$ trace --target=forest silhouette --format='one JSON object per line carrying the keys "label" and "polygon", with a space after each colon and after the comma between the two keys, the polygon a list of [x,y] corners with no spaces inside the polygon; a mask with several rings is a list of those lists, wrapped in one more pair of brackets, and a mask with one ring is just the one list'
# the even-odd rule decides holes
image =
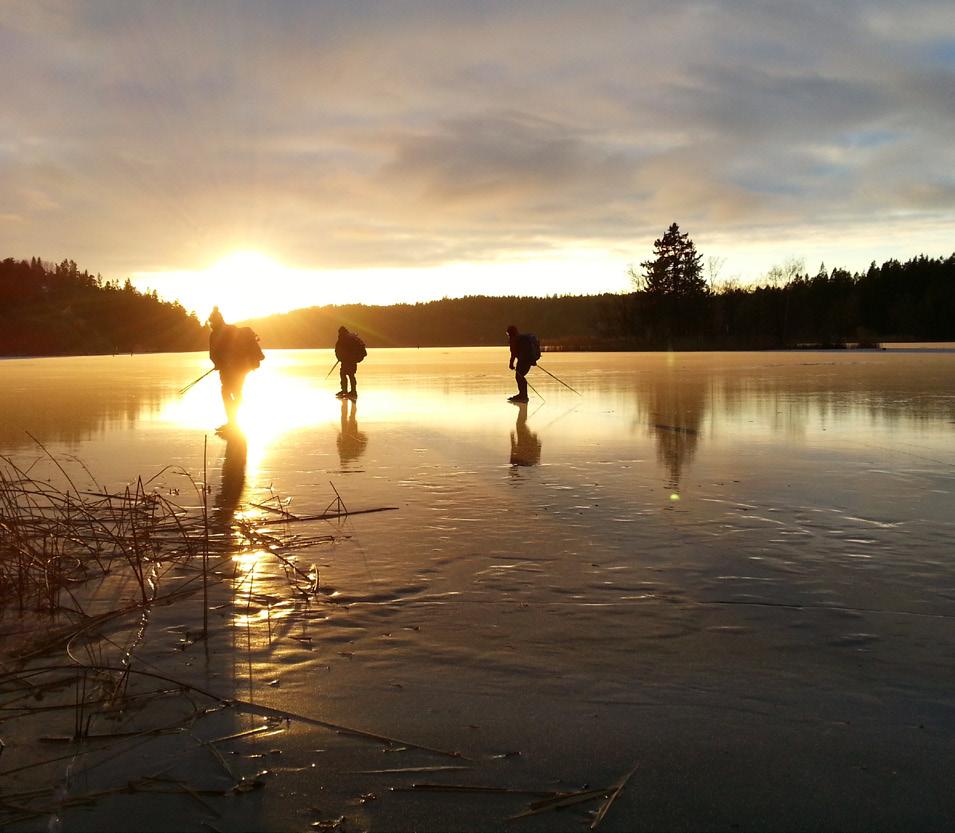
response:
{"label": "forest silhouette", "polygon": [[209,337],[202,324],[179,304],[160,300],[156,293],[140,293],[127,278],[123,285],[80,270],[74,261],[65,260],[56,265],[47,264],[36,258],[22,262],[8,258],[0,262],[0,356],[78,355],[144,352],[171,352],[204,349]]}
{"label": "forest silhouette", "polygon": [[945,259],[915,258],[903,263],[893,259],[860,273],[822,267],[813,275],[793,270],[782,283],[743,287],[732,285],[684,294],[657,292],[643,288],[630,293],[549,297],[500,297],[478,296],[390,306],[347,305],[312,307],[249,322],[267,347],[330,348],[340,324],[360,333],[369,347],[481,346],[503,344],[502,325],[518,321],[522,330],[536,333],[546,349],[781,349],[808,345],[837,348],[849,344],[873,345],[881,341],[955,341],[955,254]]}
{"label": "forest silhouette", "polygon": [[[692,292],[681,294],[643,286],[630,293],[541,297],[474,296],[392,306],[346,305],[317,306],[250,321],[265,348],[330,348],[341,325],[360,334],[369,347],[417,347],[503,345],[503,325],[514,322],[537,335],[546,349],[779,349],[806,345],[836,347],[851,344],[873,345],[882,341],[955,341],[955,254],[943,259],[920,256],[904,262],[890,260],[860,273],[822,267],[813,275],[793,269],[781,281],[779,271],[752,288],[729,284],[715,289],[698,283]],[[67,260],[55,265],[9,258],[0,262],[0,355],[71,355],[205,350],[209,331],[180,304],[161,301],[155,292],[141,293],[130,282],[104,281]]]}

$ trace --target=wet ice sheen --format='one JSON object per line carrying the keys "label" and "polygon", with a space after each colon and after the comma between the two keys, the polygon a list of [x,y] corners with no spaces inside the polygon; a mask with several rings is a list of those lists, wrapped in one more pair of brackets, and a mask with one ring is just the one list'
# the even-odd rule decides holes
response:
{"label": "wet ice sheen", "polygon": [[[639,757],[650,785],[671,771],[713,793],[728,819],[758,824],[762,810],[704,781],[722,753],[756,778],[785,749],[809,768],[850,766],[839,755],[881,737],[877,759],[911,774],[909,806],[872,820],[944,819],[952,804],[921,806],[921,775],[904,762],[923,753],[908,727],[928,723],[952,760],[951,617],[955,616],[955,576],[949,550],[955,525],[955,353],[546,354],[542,363],[583,393],[579,398],[535,370],[529,378],[544,397],[521,409],[505,401],[513,385],[505,349],[373,350],[360,368],[358,404],[339,402],[322,378],[333,360],[329,351],[272,351],[248,384],[244,418],[249,439],[241,501],[291,498],[290,512],[319,513],[335,498],[330,481],[350,509],[395,505],[399,511],[357,516],[332,528],[349,537],[296,553],[303,569],[318,569],[328,604],[303,606],[276,569],[244,565],[216,616],[235,628],[233,686],[247,699],[460,750],[484,762],[472,781],[608,783]],[[217,502],[226,491],[225,444],[210,433],[220,420],[217,386],[210,378],[180,400],[175,392],[207,367],[202,355],[8,361],[0,363],[3,390],[0,451],[21,459],[39,456],[28,430],[53,453],[82,458],[100,482],[115,486],[173,463],[201,475],[203,434],[209,434],[208,476]],[[501,827],[512,806],[473,805],[458,819],[423,799],[397,794],[360,810],[369,825],[383,829],[410,813],[416,827]],[[606,819],[607,829],[629,829],[637,819],[712,827],[713,817],[653,804],[647,787]],[[287,788],[308,792],[321,740],[307,734],[289,740]],[[826,740],[817,755],[793,741],[817,726],[852,719],[861,727],[851,741]],[[289,829],[297,809],[263,803],[257,821],[263,829]],[[838,827],[842,817],[823,789],[816,817]],[[809,776],[795,776],[794,790],[809,789]],[[506,748],[523,754],[499,763]],[[330,529],[318,522],[303,535]]]}

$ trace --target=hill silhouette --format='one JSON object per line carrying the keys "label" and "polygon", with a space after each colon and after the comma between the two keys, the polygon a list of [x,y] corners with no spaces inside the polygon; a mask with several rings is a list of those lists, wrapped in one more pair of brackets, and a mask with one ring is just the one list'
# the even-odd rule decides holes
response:
{"label": "hill silhouette", "polygon": [[590,296],[520,297],[473,296],[412,304],[373,306],[358,304],[311,307],[245,322],[259,334],[263,345],[273,348],[326,348],[334,345],[339,325],[358,332],[369,347],[481,346],[506,344],[505,328],[512,323],[553,343],[563,340],[584,340],[614,336],[616,311],[621,296],[607,294]]}
{"label": "hill silhouette", "polygon": [[67,259],[56,265],[46,264],[36,257],[28,261],[8,258],[0,262],[0,355],[12,356],[108,354],[122,352],[170,352],[203,349],[207,346],[207,332],[197,319],[179,304],[160,300],[156,293],[141,293],[127,280],[123,285],[80,270],[75,262]]}

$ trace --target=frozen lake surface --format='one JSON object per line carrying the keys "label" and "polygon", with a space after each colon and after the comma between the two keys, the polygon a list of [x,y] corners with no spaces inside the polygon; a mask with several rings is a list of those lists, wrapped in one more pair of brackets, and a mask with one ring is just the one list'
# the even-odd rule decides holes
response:
{"label": "frozen lake surface", "polygon": [[[579,391],[579,397],[536,368],[528,378],[538,393],[526,407],[505,402],[515,387],[504,349],[373,350],[358,371],[358,403],[339,402],[331,351],[272,351],[247,383],[242,436],[226,442],[212,433],[224,416],[212,376],[179,398],[177,390],[209,368],[204,354],[0,361],[0,452],[24,465],[44,457],[35,440],[58,459],[76,458],[111,490],[176,465],[202,478],[204,438],[211,503],[220,516],[265,517],[277,497],[299,516],[322,512],[339,494],[349,510],[394,506],[395,510],[306,525],[310,534],[334,533],[335,542],[297,551],[300,566],[317,570],[333,604],[308,607],[292,596],[274,568],[247,556],[216,613],[228,636],[208,660],[197,648],[174,654],[181,666],[208,663],[208,683],[245,700],[463,754],[467,769],[441,773],[421,750],[385,755],[381,746],[293,723],[281,738],[246,742],[248,755],[282,752],[267,788],[218,810],[217,829],[296,829],[344,815],[353,829],[581,829],[587,822],[572,809],[506,822],[532,799],[518,794],[413,790],[421,782],[545,791],[609,786],[639,766],[599,829],[923,829],[955,826],[955,803],[948,776],[955,764],[955,636],[955,501],[955,353],[906,351],[756,353],[546,354],[540,363]],[[176,798],[140,829],[199,828],[196,805]],[[61,813],[68,829],[126,828],[113,803],[94,811]],[[164,651],[164,630],[155,622],[138,649],[151,664]],[[164,471],[151,484],[194,503],[173,471]],[[254,725],[253,716],[236,717],[234,732]],[[15,744],[0,762],[13,765]]]}

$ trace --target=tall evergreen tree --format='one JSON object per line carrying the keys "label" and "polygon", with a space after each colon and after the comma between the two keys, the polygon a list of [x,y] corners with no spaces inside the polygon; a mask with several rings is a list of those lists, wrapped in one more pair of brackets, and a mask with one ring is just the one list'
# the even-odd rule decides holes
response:
{"label": "tall evergreen tree", "polygon": [[709,288],[703,276],[702,257],[687,234],[681,233],[677,223],[673,222],[661,238],[654,241],[654,257],[641,263],[644,273],[638,277],[631,268],[630,274],[645,300],[642,305],[642,313],[634,318],[637,327],[650,342],[673,347],[701,347],[705,344],[708,326],[707,303],[710,295]]}
{"label": "tall evergreen tree", "polygon": [[640,263],[644,270],[645,289],[650,295],[668,297],[676,299],[697,297],[706,295],[710,292],[703,276],[702,258],[687,233],[681,233],[677,223],[673,222],[661,238],[654,241],[654,258]]}

